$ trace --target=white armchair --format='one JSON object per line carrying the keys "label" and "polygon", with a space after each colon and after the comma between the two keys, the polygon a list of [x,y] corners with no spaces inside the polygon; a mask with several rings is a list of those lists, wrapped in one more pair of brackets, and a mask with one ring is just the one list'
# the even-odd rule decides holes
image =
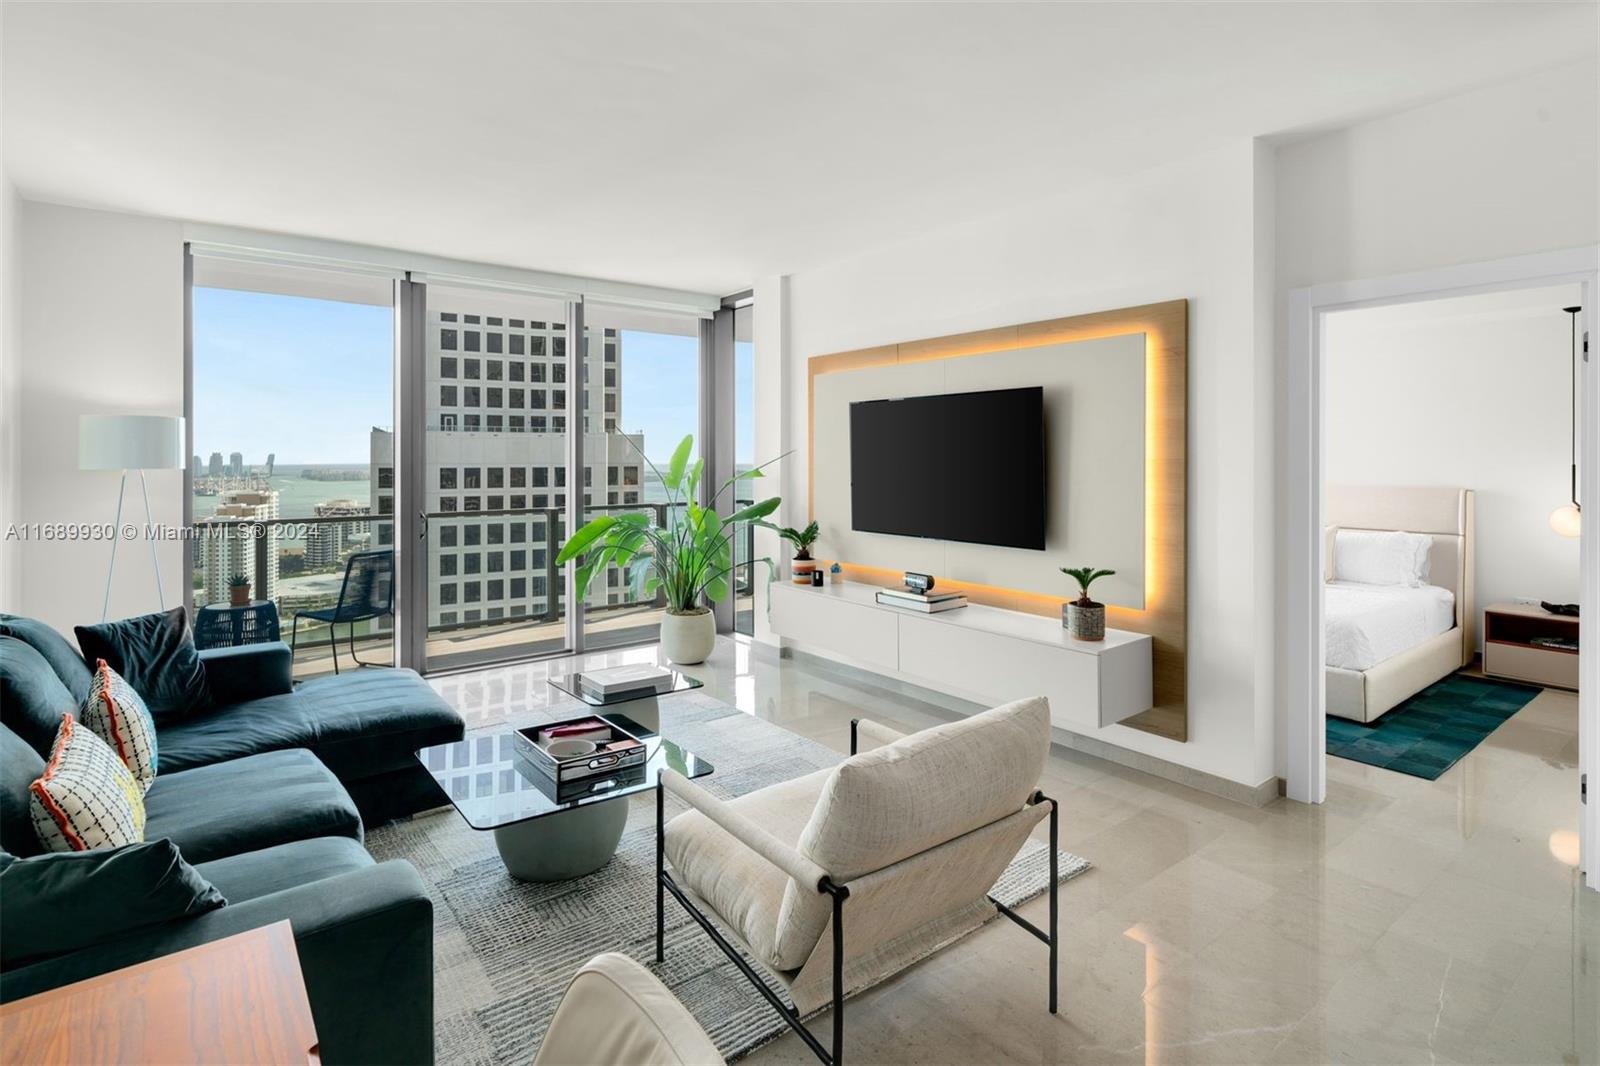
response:
{"label": "white armchair", "polygon": [[[844,997],[883,979],[993,917],[997,909],[1050,946],[1049,1010],[1056,1011],[1057,907],[1057,804],[1036,789],[1051,739],[1047,701],[1034,697],[906,737],[864,719],[852,725],[852,751],[860,734],[888,743],[829,768],[725,802],[674,772],[664,771],[657,795],[657,960],[664,955],[664,895],[671,893],[825,1064],[842,1061]],[[1047,816],[1051,819],[1050,931],[1040,930],[986,895],[1037,824]],[[832,1003],[831,1050],[802,1025],[801,1018]],[[741,948],[788,985],[791,1009],[737,953]],[[669,791],[693,808],[665,823],[663,794]]]}
{"label": "white armchair", "polygon": [[674,996],[654,975],[626,955],[610,953],[595,957],[577,972],[559,1003],[533,1064],[538,1066],[720,1066],[724,1060],[704,1030]]}

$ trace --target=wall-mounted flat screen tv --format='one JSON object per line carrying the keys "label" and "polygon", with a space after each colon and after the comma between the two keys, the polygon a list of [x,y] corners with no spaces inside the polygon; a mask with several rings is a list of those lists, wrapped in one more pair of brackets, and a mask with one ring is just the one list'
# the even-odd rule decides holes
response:
{"label": "wall-mounted flat screen tv", "polygon": [[1022,388],[854,402],[850,406],[852,528],[859,531],[1043,550],[1046,536],[1046,489],[1043,388]]}

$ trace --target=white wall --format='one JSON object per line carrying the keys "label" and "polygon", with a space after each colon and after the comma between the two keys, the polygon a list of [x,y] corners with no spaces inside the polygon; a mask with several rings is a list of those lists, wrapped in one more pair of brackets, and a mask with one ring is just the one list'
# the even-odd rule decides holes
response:
{"label": "white wall", "polygon": [[[77,468],[77,419],[84,413],[183,414],[183,311],[182,228],[180,223],[23,201],[20,214],[21,304],[19,380],[23,401],[20,423],[23,443],[19,523],[111,523],[120,476],[113,472],[80,472]],[[99,620],[110,544],[30,540],[19,545],[20,584],[0,608],[38,617],[70,635],[72,625]],[[157,599],[148,542],[142,539],[120,544],[109,616],[115,618],[156,610]],[[149,473],[150,502],[157,522],[179,526],[182,520],[181,471]],[[168,607],[181,603],[182,570],[179,544],[167,541],[158,548]],[[143,507],[134,478],[124,518],[143,524]]]}
{"label": "white wall", "polygon": [[1592,62],[1557,68],[1279,148],[1276,209],[1278,276],[1283,290],[1319,283],[1373,278],[1403,272],[1577,246],[1595,241],[1600,228],[1600,200],[1595,191],[1600,172],[1600,68]]}
{"label": "white wall", "polygon": [[[835,351],[1178,298],[1191,300],[1189,476],[1189,743],[1178,743],[1116,725],[1099,731],[1096,738],[1253,786],[1272,776],[1270,735],[1260,735],[1261,723],[1270,722],[1271,690],[1258,684],[1258,659],[1271,653],[1270,619],[1257,610],[1257,583],[1270,578],[1270,554],[1256,551],[1263,527],[1257,501],[1271,499],[1270,467],[1257,468],[1255,409],[1272,378],[1256,337],[1255,302],[1257,160],[1255,145],[1243,139],[1232,146],[1135,176],[943,228],[790,278],[786,419],[797,455],[805,455],[807,358]],[[803,461],[787,464],[782,494],[804,510],[808,475]],[[778,414],[763,407],[761,420]]]}
{"label": "white wall", "polygon": [[1571,384],[1569,316],[1560,310],[1579,301],[1577,285],[1343,312],[1329,316],[1326,338],[1326,468],[1328,483],[1462,486],[1476,492],[1476,594],[1478,607],[1523,598],[1569,603],[1579,600],[1578,540],[1557,536],[1548,525],[1549,512],[1569,500]]}
{"label": "white wall", "polygon": [[21,459],[20,454],[21,431],[20,354],[18,313],[19,303],[18,257],[20,200],[11,181],[3,172],[3,156],[0,156],[0,610],[17,600],[20,569],[20,543],[8,535],[8,530],[17,519],[20,506]]}

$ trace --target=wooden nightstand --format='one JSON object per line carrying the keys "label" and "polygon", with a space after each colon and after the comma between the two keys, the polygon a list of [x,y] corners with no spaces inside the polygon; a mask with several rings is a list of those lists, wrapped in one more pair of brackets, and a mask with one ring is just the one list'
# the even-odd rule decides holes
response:
{"label": "wooden nightstand", "polygon": [[[1489,605],[1484,612],[1484,641],[1483,670],[1486,675],[1575,690],[1578,686],[1579,660],[1577,645],[1579,634],[1579,618],[1552,614],[1537,605],[1504,603]],[[1561,647],[1549,646],[1543,641],[1556,641],[1569,644]]]}

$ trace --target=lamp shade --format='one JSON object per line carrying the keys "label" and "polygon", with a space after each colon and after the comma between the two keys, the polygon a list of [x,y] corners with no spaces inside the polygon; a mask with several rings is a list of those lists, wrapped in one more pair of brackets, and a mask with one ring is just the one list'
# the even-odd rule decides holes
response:
{"label": "lamp shade", "polygon": [[124,415],[84,415],[80,417],[79,446],[79,470],[130,470],[181,469],[185,466],[184,454],[185,436],[183,418],[173,416]]}
{"label": "lamp shade", "polygon": [[1552,530],[1563,537],[1576,538],[1581,535],[1581,513],[1576,506],[1569,504],[1552,511],[1549,519]]}

